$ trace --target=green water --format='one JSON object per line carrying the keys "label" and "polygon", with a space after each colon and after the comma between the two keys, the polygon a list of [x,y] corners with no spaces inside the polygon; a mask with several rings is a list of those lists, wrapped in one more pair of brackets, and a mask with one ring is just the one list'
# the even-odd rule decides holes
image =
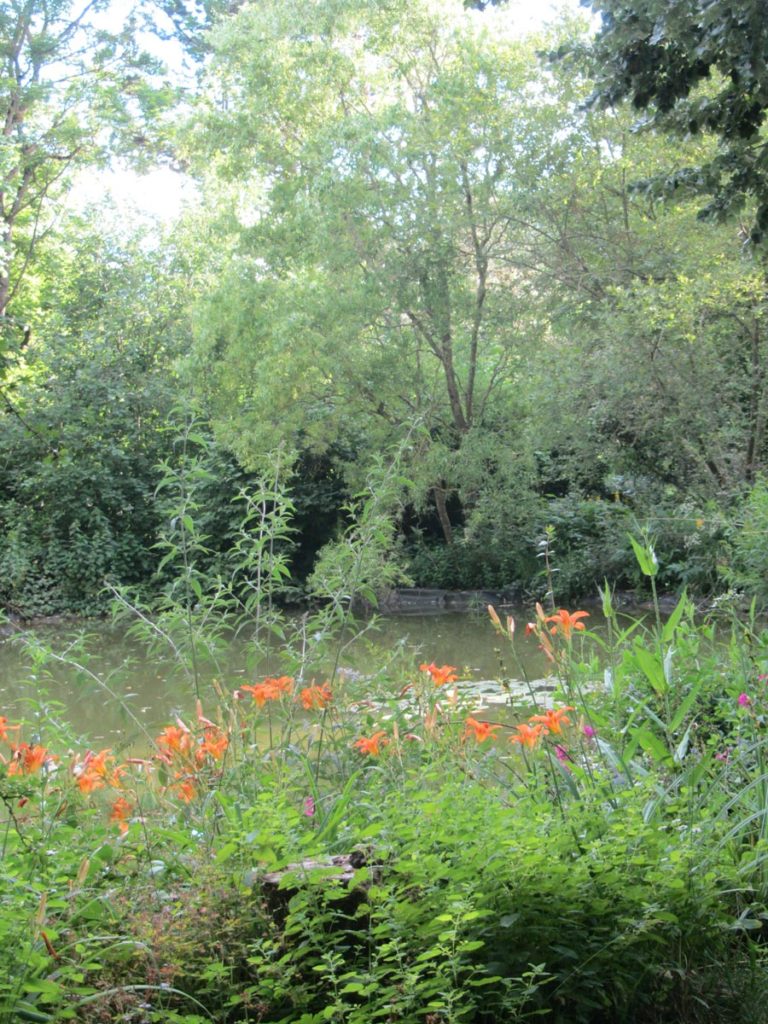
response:
{"label": "green water", "polygon": [[[0,712],[13,720],[24,718],[33,730],[35,720],[43,717],[69,724],[74,732],[95,745],[128,746],[157,731],[177,715],[190,716],[195,704],[195,683],[168,654],[148,654],[146,648],[121,630],[101,624],[87,624],[87,638],[74,640],[74,630],[43,628],[30,635],[18,634],[0,641]],[[334,665],[365,678],[384,674],[398,688],[417,675],[420,662],[456,665],[461,679],[476,681],[526,675],[534,680],[547,675],[547,664],[534,639],[523,636],[528,609],[504,609],[514,614],[518,625],[514,658],[507,644],[494,633],[486,614],[454,613],[382,617],[358,635],[348,634],[341,641],[331,642],[307,660],[303,682],[321,682],[332,674]],[[202,658],[198,685],[205,707],[213,707],[216,686],[230,693],[243,683],[257,681],[266,674],[297,670],[276,645],[271,659],[258,658],[246,637],[227,637],[214,658]],[[35,636],[53,654],[42,661],[35,657]],[[601,617],[593,612],[589,623],[599,629]]]}

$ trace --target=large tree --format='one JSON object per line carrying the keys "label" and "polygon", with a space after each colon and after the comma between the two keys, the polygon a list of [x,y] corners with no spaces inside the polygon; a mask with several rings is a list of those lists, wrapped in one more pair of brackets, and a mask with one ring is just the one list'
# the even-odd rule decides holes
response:
{"label": "large tree", "polygon": [[[522,191],[535,189],[569,159],[580,118],[569,121],[567,104],[535,60],[535,45],[489,38],[454,5],[434,14],[426,4],[322,3],[263,3],[245,9],[215,36],[217,58],[208,93],[208,117],[197,116],[198,146],[232,184],[229,217],[218,211],[233,252],[200,310],[201,350],[207,352],[206,382],[216,389],[220,420],[246,459],[288,430],[295,443],[324,446],[342,436],[372,452],[417,422],[412,466],[438,511],[446,541],[453,531],[447,503],[453,493],[471,507],[482,463],[487,481],[504,475],[499,463],[513,460],[526,403],[519,367],[541,333],[535,299],[515,264],[520,228],[513,213]],[[506,445],[487,442],[492,433]]]}

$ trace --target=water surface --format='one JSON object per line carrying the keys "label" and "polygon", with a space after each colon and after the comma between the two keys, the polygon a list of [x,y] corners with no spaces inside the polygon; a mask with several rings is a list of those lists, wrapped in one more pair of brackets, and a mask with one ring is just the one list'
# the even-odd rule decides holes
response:
{"label": "water surface", "polygon": [[[79,631],[48,627],[0,640],[0,713],[12,719],[23,718],[31,723],[44,716],[67,724],[94,744],[130,746],[145,732],[154,734],[177,715],[190,716],[195,705],[195,684],[168,652],[149,653],[144,645],[119,628],[92,622]],[[494,632],[486,613],[394,614],[363,625],[334,643],[327,641],[306,661],[304,682],[324,681],[337,669],[368,679],[378,674],[392,679],[393,690],[418,674],[420,662],[456,665],[460,679],[474,681],[526,677],[537,680],[547,675],[548,666],[533,637],[524,637],[524,625],[530,609],[504,609],[514,615],[518,624],[514,657],[509,645]],[[269,659],[257,654],[246,635],[225,636],[215,659],[201,658],[199,688],[205,707],[215,704],[215,688],[230,693],[244,682],[253,682],[267,674],[296,671],[296,663],[277,642]],[[44,658],[35,652],[38,639],[50,654]],[[592,611],[589,624],[600,629],[601,617]],[[316,638],[304,638],[305,646]]]}

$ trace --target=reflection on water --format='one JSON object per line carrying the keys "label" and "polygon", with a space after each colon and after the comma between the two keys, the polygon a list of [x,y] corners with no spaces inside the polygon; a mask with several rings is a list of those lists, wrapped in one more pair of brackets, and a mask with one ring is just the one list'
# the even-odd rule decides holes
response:
{"label": "reflection on water", "polygon": [[[0,641],[0,713],[32,722],[39,714],[70,725],[75,733],[87,737],[91,743],[115,746],[135,744],[145,731],[153,735],[176,715],[189,716],[195,704],[194,683],[173,658],[157,654],[149,656],[144,646],[113,626],[88,623],[85,639],[51,628],[40,629],[27,640],[22,634]],[[548,667],[533,638],[524,638],[523,629],[529,610],[510,609],[519,624],[514,659],[504,641],[495,634],[485,614],[455,613],[382,617],[335,642],[317,643],[306,663],[305,681],[321,681],[329,677],[336,662],[340,669],[365,677],[391,677],[394,691],[417,672],[422,661],[456,665],[461,679],[474,680],[546,676]],[[200,692],[207,706],[213,706],[216,686],[230,693],[242,683],[273,672],[297,672],[296,661],[276,644],[271,658],[257,658],[252,644],[242,635],[225,637],[214,657],[203,660]],[[35,635],[56,657],[37,658],[35,652]],[[301,637],[298,631],[294,643],[312,647],[318,637]],[[594,613],[589,623],[600,628],[601,617]],[[298,629],[299,617],[291,621]]]}

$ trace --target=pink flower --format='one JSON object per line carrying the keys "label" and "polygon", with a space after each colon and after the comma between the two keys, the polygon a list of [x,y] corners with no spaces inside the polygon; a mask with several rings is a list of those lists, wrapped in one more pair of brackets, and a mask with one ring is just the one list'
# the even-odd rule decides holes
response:
{"label": "pink flower", "polygon": [[554,747],[557,759],[562,763],[570,761],[571,759],[566,748],[559,744]]}
{"label": "pink flower", "polygon": [[729,760],[731,751],[730,752],[730,748],[726,748],[726,749],[722,751],[715,754],[715,759],[719,761],[726,762]]}
{"label": "pink flower", "polygon": [[751,705],[751,700],[749,696],[745,693],[741,693],[738,697],[737,702],[740,707],[747,707]]}
{"label": "pink flower", "polygon": [[583,735],[588,739],[594,738],[597,734],[597,730],[592,726],[588,724],[585,724],[582,729]]}
{"label": "pink flower", "polygon": [[303,806],[303,812],[305,816],[312,818],[315,814],[315,802],[312,796],[308,796],[304,799]]}

